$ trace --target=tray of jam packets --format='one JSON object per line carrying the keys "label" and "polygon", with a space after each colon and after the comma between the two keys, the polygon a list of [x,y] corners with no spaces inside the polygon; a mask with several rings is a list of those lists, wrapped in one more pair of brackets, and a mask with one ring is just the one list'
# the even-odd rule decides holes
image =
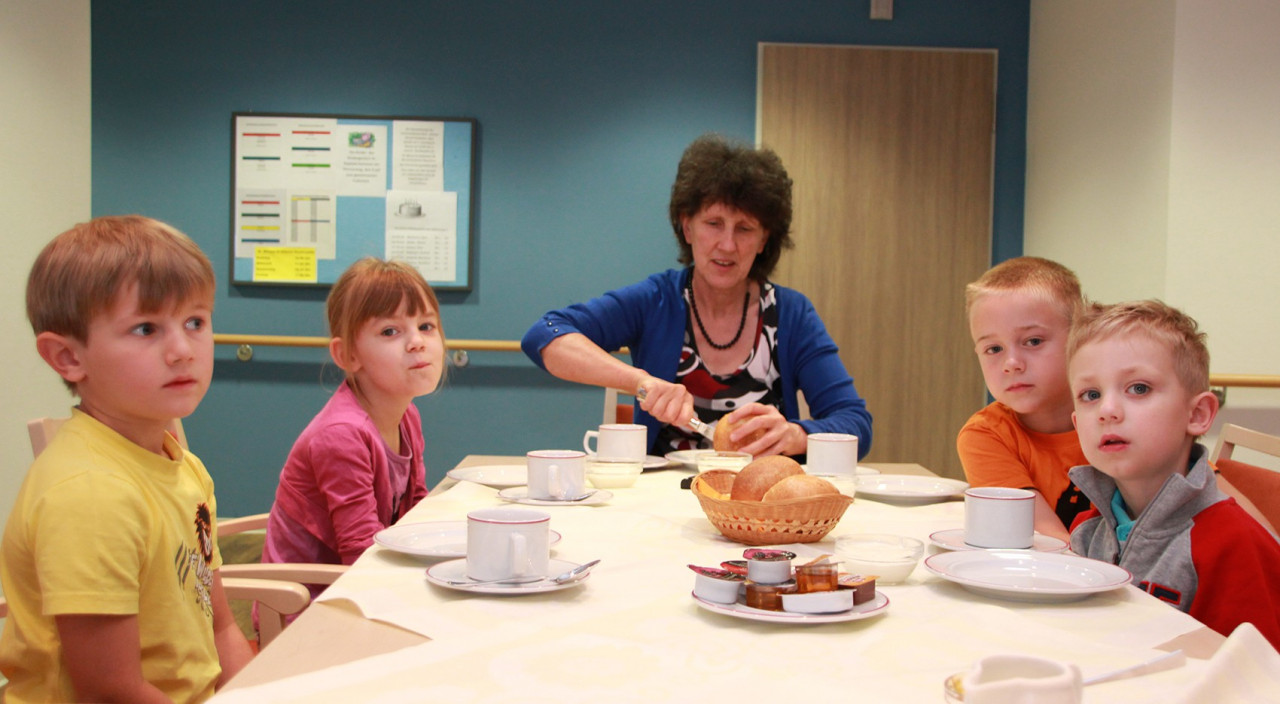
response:
{"label": "tray of jam packets", "polygon": [[826,554],[802,564],[793,564],[797,555],[785,550],[750,548],[743,552],[743,559],[722,562],[719,568],[688,565],[696,576],[692,595],[699,608],[743,619],[780,623],[800,623],[807,624],[841,622],[868,618],[884,613],[889,605],[889,598],[876,590],[876,576],[845,575],[839,572],[839,563]]}

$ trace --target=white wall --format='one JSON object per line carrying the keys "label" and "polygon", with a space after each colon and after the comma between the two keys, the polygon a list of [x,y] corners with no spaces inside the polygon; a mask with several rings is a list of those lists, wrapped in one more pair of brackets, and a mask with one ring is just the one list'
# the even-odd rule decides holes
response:
{"label": "white wall", "polygon": [[1173,0],[1073,0],[1069,2],[1033,0],[1031,13],[1027,135],[1028,149],[1025,252],[1060,261],[1077,272],[1088,296],[1104,302],[1165,295],[1171,78],[1174,32]]}
{"label": "white wall", "polygon": [[25,280],[36,254],[53,236],[90,216],[90,16],[88,0],[0,0],[0,135],[0,214],[0,242],[6,255],[0,258],[0,332],[0,358],[5,362],[4,402],[0,407],[0,501],[0,524],[6,521],[17,490],[31,460],[26,420],[42,415],[66,415],[73,400],[54,373],[40,359],[34,349],[34,339],[25,315]]}
{"label": "white wall", "polygon": [[[1071,0],[1032,0],[1029,68],[1028,153],[1025,252],[1060,260],[1078,273],[1088,295],[1103,302],[1156,296],[1190,313],[1208,334],[1214,374],[1280,374],[1280,316],[1273,311],[1280,292],[1280,81],[1280,4],[1270,0]],[[1218,424],[1231,421],[1280,435],[1280,390],[1230,389]]]}

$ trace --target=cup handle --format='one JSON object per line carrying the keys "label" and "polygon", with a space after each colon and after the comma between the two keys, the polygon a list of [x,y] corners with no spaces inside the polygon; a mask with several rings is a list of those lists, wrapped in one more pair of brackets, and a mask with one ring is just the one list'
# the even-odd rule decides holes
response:
{"label": "cup handle", "polygon": [[510,536],[511,540],[511,572],[514,577],[522,577],[526,575],[530,572],[530,564],[527,541],[526,537],[522,534],[518,533],[514,533]]}
{"label": "cup handle", "polygon": [[597,454],[596,451],[591,448],[590,443],[591,438],[597,438],[597,443],[598,441],[599,432],[595,430],[589,430],[585,432],[583,440],[583,448],[589,455],[593,456]]}
{"label": "cup handle", "polygon": [[548,469],[548,475],[547,490],[551,497],[555,499],[563,499],[566,494],[565,488],[563,485],[561,469],[558,465],[550,465]]}

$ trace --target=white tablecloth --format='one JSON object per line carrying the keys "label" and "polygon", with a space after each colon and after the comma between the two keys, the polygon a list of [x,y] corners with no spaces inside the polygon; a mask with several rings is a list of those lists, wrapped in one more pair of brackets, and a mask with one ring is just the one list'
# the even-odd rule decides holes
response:
{"label": "white tablecloth", "polygon": [[[1015,652],[1077,663],[1086,677],[1154,657],[1153,647],[1201,627],[1198,622],[1130,586],[1067,604],[1025,604],[979,596],[929,573],[922,564],[906,584],[880,587],[892,602],[884,615],[860,621],[807,626],[749,621],[704,611],[690,597],[694,577],[687,564],[713,565],[741,556],[742,546],[725,540],[706,519],[693,495],[678,488],[684,470],[643,474],[636,487],[616,490],[607,505],[546,507],[562,537],[552,556],[577,563],[598,557],[603,561],[581,587],[513,598],[446,590],[425,582],[424,569],[436,563],[373,547],[321,599],[353,601],[365,616],[422,633],[430,642],[314,673],[218,695],[217,702],[268,701],[448,701],[452,702],[681,701],[787,697],[830,694],[870,701],[941,702],[943,679],[987,654]],[[892,532],[927,540],[931,532],[963,526],[960,501],[905,508],[858,498],[835,531],[820,543],[792,546],[801,555],[834,552],[835,537],[852,532]],[[1184,668],[1140,678],[1087,688],[1085,701],[1169,701],[1204,671],[1205,661],[1190,660]],[[463,482],[420,503],[402,522],[462,520],[470,509],[503,504],[495,489]]]}

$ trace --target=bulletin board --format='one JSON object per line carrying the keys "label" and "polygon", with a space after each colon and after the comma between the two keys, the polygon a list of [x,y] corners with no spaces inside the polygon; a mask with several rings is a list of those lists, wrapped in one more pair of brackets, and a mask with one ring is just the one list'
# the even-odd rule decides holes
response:
{"label": "bulletin board", "polygon": [[231,279],[234,284],[289,286],[330,286],[347,267],[365,255],[406,261],[416,266],[434,289],[470,291],[473,266],[476,120],[468,118],[403,117],[320,114],[275,114],[236,112],[232,114],[232,164]]}

